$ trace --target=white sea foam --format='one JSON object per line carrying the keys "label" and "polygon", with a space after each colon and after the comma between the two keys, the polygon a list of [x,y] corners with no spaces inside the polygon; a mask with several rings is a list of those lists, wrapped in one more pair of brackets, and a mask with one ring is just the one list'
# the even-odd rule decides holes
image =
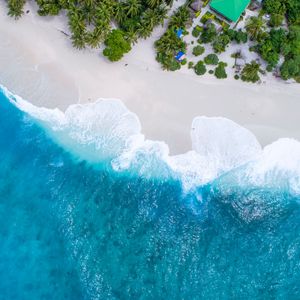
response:
{"label": "white sea foam", "polygon": [[117,171],[122,171],[133,168],[139,175],[160,177],[173,176],[180,179],[187,190],[210,182],[225,173],[244,165],[240,180],[248,179],[253,185],[272,184],[277,181],[287,186],[295,192],[300,192],[300,142],[289,139],[282,139],[262,149],[256,138],[251,132],[230,120],[223,118],[198,117],[193,120],[191,134],[193,149],[185,154],[170,156],[168,145],[162,142],[146,140],[141,133],[141,125],[136,115],[128,110],[121,101],[112,99],[98,101],[94,103],[70,106],[65,112],[55,109],[39,108],[20,98],[4,90],[8,96],[18,108],[29,114],[39,122],[57,142],[77,156],[93,163],[97,163],[106,160],[110,161],[113,168]]}
{"label": "white sea foam", "polygon": [[181,174],[182,180],[187,188],[197,185],[202,185],[235,168],[257,158],[261,155],[261,147],[255,136],[251,132],[228,119],[218,117],[214,118],[202,117],[198,117],[193,120],[191,134],[193,150],[185,154],[169,158],[170,165]]}
{"label": "white sea foam", "polygon": [[6,93],[16,106],[23,111],[29,114],[40,123],[55,140],[61,145],[66,148],[77,156],[88,161],[95,163],[114,158],[121,154],[127,148],[140,143],[144,140],[141,130],[141,125],[136,115],[127,110],[121,101],[113,99],[103,100],[99,100],[93,103],[84,105],[78,104],[70,106],[64,113],[58,109],[50,109],[37,107],[17,96],[11,94],[6,91]]}
{"label": "white sea foam", "polygon": [[246,168],[245,169],[245,176],[249,178],[249,182],[258,186],[266,186],[280,188],[293,193],[300,194],[300,143],[293,139],[283,138],[265,147],[261,156]]}

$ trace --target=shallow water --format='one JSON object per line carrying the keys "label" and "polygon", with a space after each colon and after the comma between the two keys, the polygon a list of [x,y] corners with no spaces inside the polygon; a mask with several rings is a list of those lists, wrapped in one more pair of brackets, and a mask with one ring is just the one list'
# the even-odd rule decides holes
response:
{"label": "shallow water", "polygon": [[[197,133],[193,140],[194,152],[180,157],[168,157],[166,145],[141,139],[138,120],[122,107],[114,106],[113,113],[102,106],[102,117],[89,118],[90,125],[80,124],[81,120],[69,121],[78,114],[69,113],[68,118],[56,111],[49,120],[49,112],[28,106],[2,90],[0,99],[0,299],[300,299],[300,212],[299,202],[300,154],[298,141],[282,140],[261,151],[251,135],[239,128],[231,127],[231,134],[248,144],[249,153],[241,155],[242,148],[234,143],[224,150],[225,138],[221,142],[205,140],[202,119],[194,122]],[[208,121],[204,124],[211,135],[212,129],[223,130]],[[78,135],[82,130],[83,125],[85,136]],[[63,122],[57,123],[57,114]],[[200,135],[206,143],[198,141]],[[193,158],[195,162],[185,163]]]}

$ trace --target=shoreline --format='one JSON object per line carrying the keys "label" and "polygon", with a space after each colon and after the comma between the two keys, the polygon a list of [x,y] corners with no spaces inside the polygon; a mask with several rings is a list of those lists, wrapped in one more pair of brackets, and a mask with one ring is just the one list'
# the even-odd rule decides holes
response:
{"label": "shoreline", "polygon": [[267,144],[281,137],[300,138],[299,114],[300,108],[300,84],[289,84],[273,79],[262,85],[249,84],[231,79],[219,80],[207,75],[198,78],[192,71],[185,68],[175,73],[163,71],[155,60],[153,42],[162,32],[162,28],[156,29],[153,36],[148,40],[139,42],[121,62],[110,63],[102,56],[99,49],[79,51],[72,48],[70,41],[58,30],[66,30],[66,25],[61,17],[45,18],[37,16],[32,6],[27,5],[30,12],[17,21],[5,15],[7,10],[1,2],[0,25],[0,65],[1,69],[0,82],[15,93],[36,105],[65,110],[70,104],[91,102],[101,98],[119,98],[133,112],[137,114],[142,125],[142,131],[147,139],[162,140],[168,144],[172,154],[182,153],[191,149],[190,131],[193,118],[200,115],[222,117],[228,118],[252,131],[263,145]]}

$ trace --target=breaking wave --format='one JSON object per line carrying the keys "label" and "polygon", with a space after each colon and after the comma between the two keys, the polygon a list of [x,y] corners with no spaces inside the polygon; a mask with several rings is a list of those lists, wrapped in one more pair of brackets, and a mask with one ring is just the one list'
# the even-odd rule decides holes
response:
{"label": "breaking wave", "polygon": [[192,150],[184,154],[172,156],[169,153],[169,148],[167,143],[145,139],[141,131],[141,125],[137,116],[128,110],[120,100],[112,99],[100,99],[94,103],[71,105],[64,113],[58,109],[50,109],[37,107],[17,96],[2,88],[5,93],[19,109],[33,117],[57,143],[69,151],[76,157],[94,164],[107,163],[116,171],[135,170],[139,175],[148,176],[166,177],[170,176],[181,179],[184,187],[188,190],[211,182],[225,173],[238,168],[242,178],[249,178],[252,184],[263,185],[278,185],[278,181],[292,192],[298,193],[300,188],[300,143],[293,139],[283,138],[262,149],[256,138],[250,131],[228,119],[219,117],[210,118],[203,116],[193,119],[191,131]]}

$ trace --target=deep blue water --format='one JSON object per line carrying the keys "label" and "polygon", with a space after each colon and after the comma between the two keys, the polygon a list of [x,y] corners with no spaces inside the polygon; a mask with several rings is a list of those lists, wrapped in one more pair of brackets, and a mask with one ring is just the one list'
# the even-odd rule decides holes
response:
{"label": "deep blue water", "polygon": [[180,182],[172,177],[161,179],[139,176],[133,172],[115,172],[104,163],[100,168],[81,160],[76,160],[72,155],[56,144],[33,119],[10,103],[4,94],[0,93],[0,299],[233,299],[300,299],[300,198],[281,187],[277,188],[236,184],[237,170],[223,176],[208,184],[188,193],[183,192]]}

